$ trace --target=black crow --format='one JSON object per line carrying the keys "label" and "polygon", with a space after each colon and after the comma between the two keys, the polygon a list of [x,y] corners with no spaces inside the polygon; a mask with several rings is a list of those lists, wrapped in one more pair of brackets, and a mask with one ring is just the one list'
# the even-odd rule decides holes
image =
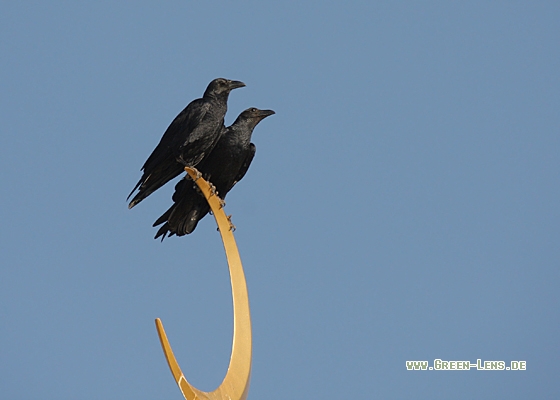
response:
{"label": "black crow", "polygon": [[246,86],[243,82],[219,78],[210,82],[202,98],[193,101],[175,118],[167,129],[157,146],[142,167],[143,175],[127,198],[127,201],[137,188],[138,192],[129,204],[130,209],[166,183],[181,174],[185,166],[194,167],[207,156],[218,141],[224,130],[224,119],[227,109],[228,94],[234,89]]}
{"label": "black crow", "polygon": [[[215,147],[207,158],[196,167],[204,178],[214,185],[218,196],[223,199],[236,183],[242,179],[247,171],[255,154],[256,148],[251,141],[251,136],[254,129],[259,122],[268,116],[275,114],[273,110],[260,110],[253,107],[242,112],[233,124],[227,128]],[[172,199],[174,203],[152,226],[164,224],[158,231],[155,238],[162,236],[162,241],[167,234],[181,236],[192,233],[201,219],[210,211],[208,203],[193,181],[186,177],[177,183]]]}

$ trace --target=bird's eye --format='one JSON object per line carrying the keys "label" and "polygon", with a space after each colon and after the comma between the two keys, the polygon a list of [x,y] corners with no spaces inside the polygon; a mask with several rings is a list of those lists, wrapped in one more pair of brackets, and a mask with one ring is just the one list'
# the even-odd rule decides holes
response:
{"label": "bird's eye", "polygon": [[252,108],[251,111],[251,112],[255,112],[258,110],[256,108]]}

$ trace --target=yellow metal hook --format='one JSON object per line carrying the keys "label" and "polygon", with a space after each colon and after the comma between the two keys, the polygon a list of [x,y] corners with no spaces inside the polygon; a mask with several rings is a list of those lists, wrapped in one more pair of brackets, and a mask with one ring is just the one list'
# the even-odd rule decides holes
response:
{"label": "yellow metal hook", "polygon": [[234,320],[232,324],[234,328],[232,350],[228,369],[224,379],[218,388],[211,392],[205,392],[197,389],[187,381],[178,364],[168,340],[160,318],[156,318],[156,326],[162,347],[173,376],[186,400],[246,400],[248,392],[251,369],[252,347],[252,336],[247,286],[240,257],[234,237],[231,221],[225,214],[219,197],[214,195],[208,182],[202,178],[200,173],[194,168],[185,167],[186,172],[195,181],[207,200],[215,217],[223,242],[229,267],[232,291]]}

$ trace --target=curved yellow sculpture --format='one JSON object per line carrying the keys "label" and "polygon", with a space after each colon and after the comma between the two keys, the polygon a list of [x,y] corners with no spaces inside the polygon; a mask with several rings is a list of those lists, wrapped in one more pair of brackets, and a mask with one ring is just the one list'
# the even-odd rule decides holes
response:
{"label": "curved yellow sculpture", "polygon": [[186,400],[246,400],[248,392],[251,369],[252,347],[252,337],[247,286],[238,250],[233,234],[234,226],[224,212],[222,200],[216,195],[213,187],[201,177],[199,172],[195,169],[186,167],[185,170],[196,183],[208,201],[214,216],[217,222],[224,246],[229,267],[232,291],[234,320],[233,325],[234,330],[231,357],[226,376],[218,388],[211,392],[206,392],[196,389],[187,381],[178,364],[164,330],[161,320],[156,318],[156,326],[164,353],[174,378]]}

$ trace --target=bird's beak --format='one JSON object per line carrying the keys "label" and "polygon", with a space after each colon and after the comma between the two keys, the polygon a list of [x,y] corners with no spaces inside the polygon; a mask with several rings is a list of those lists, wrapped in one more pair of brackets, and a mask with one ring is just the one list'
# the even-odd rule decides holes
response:
{"label": "bird's beak", "polygon": [[261,110],[258,112],[258,116],[259,116],[261,120],[271,115],[275,114],[276,113],[272,110]]}
{"label": "bird's beak", "polygon": [[238,88],[244,87],[246,86],[245,83],[244,83],[240,81],[235,81],[232,80],[228,81],[228,83],[230,90],[232,90]]}

